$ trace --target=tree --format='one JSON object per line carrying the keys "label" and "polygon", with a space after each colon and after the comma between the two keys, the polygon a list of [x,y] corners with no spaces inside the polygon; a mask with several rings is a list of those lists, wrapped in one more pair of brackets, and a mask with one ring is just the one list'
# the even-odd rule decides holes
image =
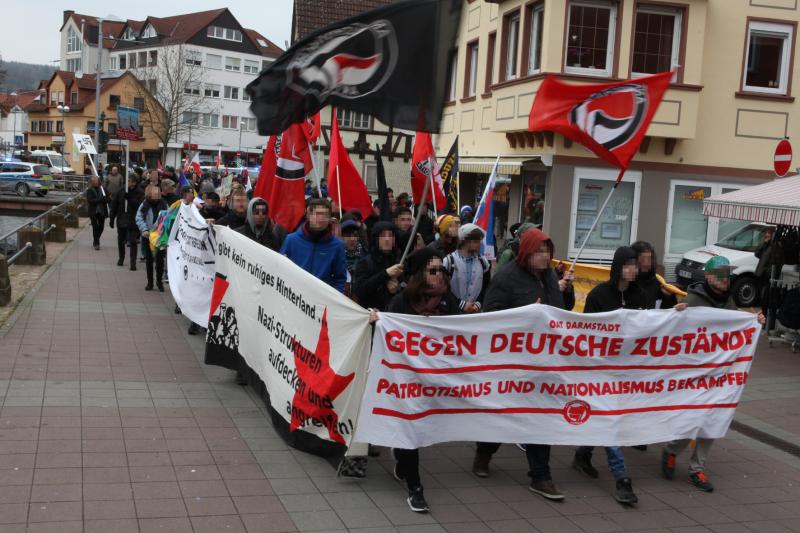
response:
{"label": "tree", "polygon": [[165,42],[156,50],[157,60],[153,61],[152,57],[153,51],[148,52],[148,65],[137,65],[133,72],[141,82],[139,90],[151,94],[156,101],[149,100],[142,93],[143,107],[140,111],[143,121],[147,120],[162,145],[162,160],[166,161],[167,144],[195,131],[209,127],[209,115],[217,110],[205,93],[202,82],[206,74],[200,63],[200,58],[182,44],[172,44]]}
{"label": "tree", "polygon": [[3,62],[2,55],[0,55],[0,88],[3,87],[5,80],[6,75],[6,71],[3,67]]}

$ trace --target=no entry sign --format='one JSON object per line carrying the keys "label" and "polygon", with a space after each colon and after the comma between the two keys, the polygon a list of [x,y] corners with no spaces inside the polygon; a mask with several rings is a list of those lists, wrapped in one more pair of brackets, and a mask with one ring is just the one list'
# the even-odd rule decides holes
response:
{"label": "no entry sign", "polygon": [[774,171],[778,177],[783,177],[789,172],[792,160],[792,147],[789,141],[784,139],[779,142],[776,148],[774,158]]}

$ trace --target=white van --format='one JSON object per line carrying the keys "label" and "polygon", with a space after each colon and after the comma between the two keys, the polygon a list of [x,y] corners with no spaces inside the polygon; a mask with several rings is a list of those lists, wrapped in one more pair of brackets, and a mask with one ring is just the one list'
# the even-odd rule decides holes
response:
{"label": "white van", "polygon": [[36,150],[31,152],[30,156],[26,158],[35,163],[43,165],[47,165],[50,169],[50,174],[76,174],[76,171],[71,167],[66,159],[59,152],[48,150]]}

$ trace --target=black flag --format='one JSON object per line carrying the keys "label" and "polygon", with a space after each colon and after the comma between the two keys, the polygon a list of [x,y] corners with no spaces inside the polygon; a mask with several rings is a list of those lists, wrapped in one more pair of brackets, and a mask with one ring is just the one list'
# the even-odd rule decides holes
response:
{"label": "black flag", "polygon": [[459,210],[458,201],[458,190],[459,186],[458,167],[458,145],[459,137],[457,136],[452,145],[440,169],[440,174],[443,181],[443,189],[447,201],[445,211],[454,214],[458,214]]}
{"label": "black flag", "polygon": [[380,221],[391,221],[392,219],[391,209],[386,180],[385,171],[380,153],[381,149],[380,145],[377,145],[376,155],[377,171],[378,205],[380,212]]}
{"label": "black flag", "polygon": [[259,133],[263,135],[278,134],[328,105],[371,115],[387,125],[414,131],[438,132],[445,98],[449,60],[459,24],[462,0],[407,0],[389,4],[327,26],[298,41],[247,86],[246,90],[252,101],[251,110],[257,118]]}

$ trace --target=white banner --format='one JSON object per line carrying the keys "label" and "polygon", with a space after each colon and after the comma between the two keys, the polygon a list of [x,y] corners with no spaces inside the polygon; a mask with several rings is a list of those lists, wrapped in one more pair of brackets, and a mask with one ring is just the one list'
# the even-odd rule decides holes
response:
{"label": "white banner", "polygon": [[214,234],[199,212],[196,206],[181,204],[170,232],[167,251],[167,266],[169,274],[169,287],[175,301],[185,316],[196,324],[205,325],[208,321],[212,289],[215,272],[215,258],[216,246]]}
{"label": "white banner", "polygon": [[449,441],[476,441],[573,445],[635,445],[669,441],[676,438],[724,437],[746,383],[760,328],[753,314],[696,307],[680,311],[619,311],[585,316],[542,305],[533,305],[494,313],[431,318],[382,313],[376,325],[369,373],[356,438],[360,442],[411,449]]}
{"label": "white banner", "polygon": [[290,430],[301,429],[323,439],[349,445],[353,435],[363,390],[370,345],[369,313],[334,289],[295,265],[288,259],[228,228],[217,227],[217,270],[212,297],[205,362],[226,366],[231,358],[240,356],[266,385],[272,407],[290,423]]}

